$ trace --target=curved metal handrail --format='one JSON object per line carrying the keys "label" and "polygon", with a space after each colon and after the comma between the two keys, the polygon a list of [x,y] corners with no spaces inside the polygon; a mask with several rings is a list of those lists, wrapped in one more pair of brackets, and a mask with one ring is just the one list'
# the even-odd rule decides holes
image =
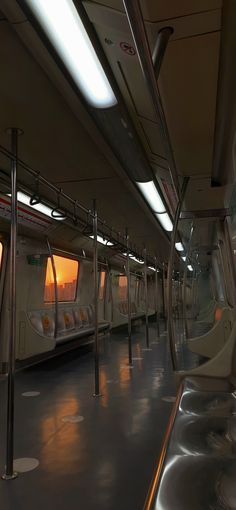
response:
{"label": "curved metal handrail", "polygon": [[183,391],[183,386],[184,385],[180,384],[175,404],[172,411],[168,425],[161,452],[159,460],[156,468],[154,474],[148,493],[143,509],[144,510],[157,510],[156,503],[156,498],[163,470],[165,458],[171,434],[175,421]]}

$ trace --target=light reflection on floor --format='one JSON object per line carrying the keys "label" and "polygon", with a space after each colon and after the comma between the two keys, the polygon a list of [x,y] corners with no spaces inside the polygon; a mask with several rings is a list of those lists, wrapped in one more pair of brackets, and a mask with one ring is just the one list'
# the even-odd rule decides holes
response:
{"label": "light reflection on floor", "polygon": [[[153,467],[158,457],[171,408],[160,399],[165,395],[173,395],[175,387],[164,335],[158,344],[153,344],[151,351],[143,351],[145,344],[144,328],[137,329],[133,337],[133,356],[144,358],[135,362],[132,370],[128,365],[128,348],[124,333],[116,333],[101,342],[100,388],[103,396],[95,400],[92,396],[94,389],[94,360],[92,351],[83,356],[73,353],[60,359],[19,373],[16,378],[16,412],[15,457],[34,457],[39,459],[39,467],[30,474],[22,475],[11,487],[6,484],[0,487],[0,505],[5,510],[16,510],[15,502],[20,501],[23,508],[59,510],[77,510],[81,507],[85,510],[137,510],[142,507],[153,472]],[[29,387],[33,387],[42,393],[37,399],[23,399],[21,393]],[[62,418],[69,415],[81,415],[85,419],[78,423],[63,423]],[[3,471],[4,461],[3,443],[0,447],[0,466]],[[156,328],[150,325],[150,342],[156,338]],[[5,437],[5,430],[2,412],[1,421],[1,437]]]}

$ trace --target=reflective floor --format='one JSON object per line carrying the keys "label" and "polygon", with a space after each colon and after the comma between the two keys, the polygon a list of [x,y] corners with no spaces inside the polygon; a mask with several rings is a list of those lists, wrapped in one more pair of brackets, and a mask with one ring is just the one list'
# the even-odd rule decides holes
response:
{"label": "reflective floor", "polygon": [[[97,399],[92,396],[94,391],[93,354],[87,350],[71,353],[18,373],[16,377],[15,442],[15,458],[30,457],[38,459],[40,465],[31,472],[22,473],[15,481],[0,481],[0,506],[5,510],[38,509],[63,510],[141,510],[144,502],[161,446],[173,402],[161,398],[175,395],[175,388],[166,341],[166,336],[162,334],[157,342],[155,325],[150,325],[150,350],[146,350],[143,326],[136,329],[133,335],[133,368],[128,367],[126,332],[115,333],[101,340],[101,389],[103,396]],[[5,450],[6,382],[1,380],[0,387],[1,419],[0,438],[0,469],[3,474]],[[26,392],[40,392],[34,396],[22,396]]]}

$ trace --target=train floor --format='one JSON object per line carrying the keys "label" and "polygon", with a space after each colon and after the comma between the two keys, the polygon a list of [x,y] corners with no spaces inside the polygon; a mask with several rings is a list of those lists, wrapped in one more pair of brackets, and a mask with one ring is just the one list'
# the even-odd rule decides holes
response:
{"label": "train floor", "polygon": [[[19,473],[18,479],[0,482],[0,507],[5,510],[109,510],[141,510],[143,505],[160,451],[175,394],[175,385],[168,351],[166,335],[162,333],[157,341],[155,324],[150,324],[150,350],[146,349],[144,325],[133,332],[133,369],[128,366],[127,332],[116,332],[101,338],[100,375],[102,397],[94,398],[94,361],[92,352],[85,349],[65,355],[24,370],[15,375],[15,442],[14,455],[17,465],[17,459],[32,458],[38,465],[34,470]],[[1,423],[0,432],[0,470],[4,473],[6,432],[6,380],[0,382]],[[36,392],[32,397],[28,392]],[[27,469],[27,461],[23,466]]]}

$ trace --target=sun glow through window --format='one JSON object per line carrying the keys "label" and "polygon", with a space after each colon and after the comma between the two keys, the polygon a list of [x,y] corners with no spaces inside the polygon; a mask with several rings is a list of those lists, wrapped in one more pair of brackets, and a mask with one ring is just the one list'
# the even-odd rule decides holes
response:
{"label": "sun glow through window", "polygon": [[[76,297],[77,282],[78,276],[79,262],[75,260],[55,255],[53,255],[56,272],[56,276],[58,297],[58,301],[74,301]],[[51,258],[48,256],[47,263],[45,284],[44,295],[44,302],[51,302],[55,301],[55,296],[54,279],[52,267]]]}

